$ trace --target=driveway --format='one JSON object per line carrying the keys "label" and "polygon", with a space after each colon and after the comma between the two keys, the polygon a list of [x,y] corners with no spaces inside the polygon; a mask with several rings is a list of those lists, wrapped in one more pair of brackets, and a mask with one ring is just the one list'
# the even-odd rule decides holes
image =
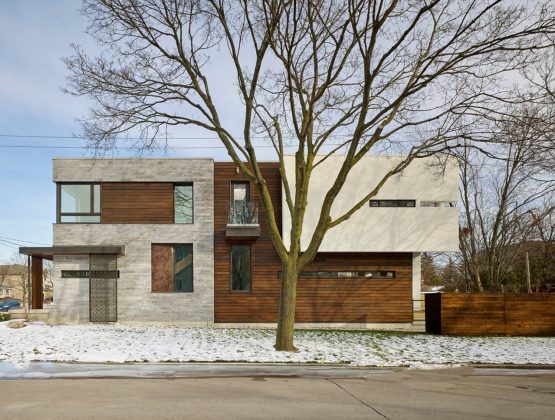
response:
{"label": "driveway", "polygon": [[434,370],[369,370],[364,374],[327,368],[310,377],[303,377],[302,371],[288,373],[266,366],[260,372],[250,371],[250,376],[237,377],[224,366],[225,375],[219,377],[217,368],[207,377],[122,378],[18,380],[0,380],[0,418],[39,418],[43,419],[96,418],[146,419],[151,418],[220,418],[231,419],[264,418],[343,419],[357,418],[420,419],[439,418],[443,419],[494,418],[542,419],[553,418],[555,411],[555,370],[455,368]]}

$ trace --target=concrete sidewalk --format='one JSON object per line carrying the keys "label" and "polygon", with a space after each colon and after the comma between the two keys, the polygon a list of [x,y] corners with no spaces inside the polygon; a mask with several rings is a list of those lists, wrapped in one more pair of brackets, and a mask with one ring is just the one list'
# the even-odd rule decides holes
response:
{"label": "concrete sidewalk", "polygon": [[163,379],[90,379],[68,380],[61,379],[0,381],[0,418],[51,419],[87,418],[115,418],[119,419],[168,418],[297,418],[318,419],[377,418],[444,419],[493,418],[546,419],[555,417],[555,370],[521,370],[458,368],[434,370],[377,370],[362,377],[353,378],[311,377],[277,377],[268,372],[248,377],[179,378]]}

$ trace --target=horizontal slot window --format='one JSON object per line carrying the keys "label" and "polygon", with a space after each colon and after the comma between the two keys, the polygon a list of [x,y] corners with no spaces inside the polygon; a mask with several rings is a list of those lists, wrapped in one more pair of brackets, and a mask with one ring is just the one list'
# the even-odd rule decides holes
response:
{"label": "horizontal slot window", "polygon": [[335,278],[339,279],[344,278],[369,279],[392,279],[396,277],[396,271],[304,271],[300,273],[300,277],[305,278]]}
{"label": "horizontal slot window", "polygon": [[416,205],[416,200],[370,200],[369,202],[369,206],[372,207],[399,207],[403,208],[410,207],[415,207]]}
{"label": "horizontal slot window", "polygon": [[61,270],[61,278],[88,278],[92,277],[97,279],[104,278],[108,279],[119,278],[119,270],[91,270],[93,271],[85,270]]}
{"label": "horizontal slot window", "polygon": [[420,204],[421,207],[441,207],[452,208],[456,207],[456,201],[421,201]]}

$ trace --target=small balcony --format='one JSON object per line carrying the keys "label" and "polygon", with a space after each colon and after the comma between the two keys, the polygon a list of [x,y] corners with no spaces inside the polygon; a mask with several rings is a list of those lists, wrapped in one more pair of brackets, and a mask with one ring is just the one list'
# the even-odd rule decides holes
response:
{"label": "small balcony", "polygon": [[231,240],[256,240],[260,235],[260,227],[258,217],[258,203],[254,202],[239,203],[235,202],[229,204],[228,211],[228,220],[226,228],[226,239]]}

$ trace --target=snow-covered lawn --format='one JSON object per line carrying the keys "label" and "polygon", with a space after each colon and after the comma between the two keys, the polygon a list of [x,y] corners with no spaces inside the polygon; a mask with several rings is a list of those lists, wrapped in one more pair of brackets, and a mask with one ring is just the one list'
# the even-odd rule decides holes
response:
{"label": "snow-covered lawn", "polygon": [[5,323],[0,323],[0,361],[8,361],[17,364],[24,364],[30,361],[121,362],[200,362],[226,361],[245,362],[344,363],[357,366],[396,366],[427,367],[441,365],[461,365],[475,363],[498,364],[555,364],[555,338],[493,337],[446,337],[421,334],[401,334],[370,332],[328,331],[297,331],[295,343],[299,350],[295,353],[276,352],[273,348],[274,330],[267,330],[106,325],[80,325],[52,326],[32,322],[22,329],[8,329]]}

